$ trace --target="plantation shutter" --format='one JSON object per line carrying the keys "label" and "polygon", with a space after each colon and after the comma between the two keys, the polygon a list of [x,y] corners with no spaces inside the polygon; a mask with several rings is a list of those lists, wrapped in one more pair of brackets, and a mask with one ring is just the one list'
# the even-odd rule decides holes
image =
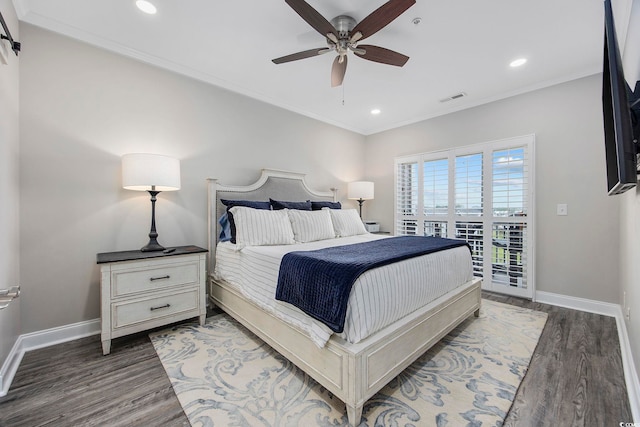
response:
{"label": "plantation shutter", "polygon": [[477,277],[483,277],[484,269],[484,225],[481,219],[484,211],[483,158],[483,152],[459,155],[455,157],[454,175],[455,183],[455,214],[457,218],[455,225],[455,238],[461,239],[468,242],[472,251],[473,275]]}
{"label": "plantation shutter", "polygon": [[529,280],[528,258],[529,250],[529,234],[528,230],[529,200],[527,196],[529,192],[529,159],[527,146],[521,146],[494,150],[492,154],[492,169],[493,173],[492,186],[492,237],[492,254],[491,258],[492,272],[492,280],[494,286],[527,289]]}
{"label": "plantation shutter", "polygon": [[418,215],[419,193],[418,185],[419,181],[418,160],[404,162],[398,163],[396,167],[396,234],[403,235],[413,235],[420,234],[417,227]]}
{"label": "plantation shutter", "polygon": [[[421,223],[423,228],[423,235],[428,236],[443,237],[447,237],[448,224],[447,219],[449,203],[449,193],[448,189],[449,173],[449,158],[445,158],[437,159],[423,162],[423,210],[424,218]],[[442,218],[439,220],[434,220],[429,218]]]}
{"label": "plantation shutter", "polygon": [[455,162],[455,204],[456,214],[464,216],[473,215],[483,215],[483,153],[477,153],[468,155],[457,156]]}

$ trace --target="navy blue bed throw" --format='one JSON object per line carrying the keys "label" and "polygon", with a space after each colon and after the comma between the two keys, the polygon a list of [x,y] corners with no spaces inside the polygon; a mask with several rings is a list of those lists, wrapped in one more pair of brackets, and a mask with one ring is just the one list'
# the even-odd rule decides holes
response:
{"label": "navy blue bed throw", "polygon": [[368,270],[406,259],[456,247],[468,245],[466,241],[434,237],[412,236],[401,236],[310,251],[298,251],[287,253],[281,261],[275,299],[290,303],[312,317],[324,323],[333,331],[339,333],[343,331],[349,294],[354,283],[361,274]]}

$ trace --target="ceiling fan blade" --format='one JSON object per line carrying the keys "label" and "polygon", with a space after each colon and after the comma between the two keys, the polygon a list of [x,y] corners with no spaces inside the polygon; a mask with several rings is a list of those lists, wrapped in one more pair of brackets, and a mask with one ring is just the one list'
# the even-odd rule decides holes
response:
{"label": "ceiling fan blade", "polygon": [[341,56],[339,54],[335,59],[332,66],[331,77],[331,86],[334,87],[342,85],[344,77],[346,72],[347,64],[347,55],[342,56],[342,61],[340,60]]}
{"label": "ceiling fan blade", "polygon": [[273,63],[278,64],[294,61],[320,55],[328,52],[334,50],[329,48],[316,48],[292,54],[277,58],[272,60]]}
{"label": "ceiling fan blade", "polygon": [[[364,59],[385,64],[403,67],[410,58],[407,56],[385,48],[371,45],[358,45],[357,49],[352,52]],[[364,53],[360,52],[364,49]]]}
{"label": "ceiling fan blade", "polygon": [[411,6],[416,3],[416,0],[390,0],[379,8],[366,17],[355,26],[350,33],[355,35],[359,32],[363,35],[359,39],[361,40],[374,34],[386,26],[407,10]]}
{"label": "ceiling fan blade", "polygon": [[284,1],[311,26],[323,36],[327,37],[327,34],[334,34],[337,38],[337,34],[336,30],[331,23],[312,7],[303,0],[286,0]]}

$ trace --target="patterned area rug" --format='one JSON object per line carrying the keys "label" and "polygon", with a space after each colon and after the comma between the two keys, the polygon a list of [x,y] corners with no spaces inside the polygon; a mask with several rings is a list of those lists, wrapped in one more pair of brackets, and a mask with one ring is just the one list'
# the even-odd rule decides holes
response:
{"label": "patterned area rug", "polygon": [[[192,426],[236,426],[240,427],[271,426],[315,426],[332,427],[348,425],[344,404],[291,363],[226,314],[208,318],[205,326],[186,324],[149,335],[182,406]],[[365,404],[360,427],[389,426],[501,426],[526,370],[547,318],[546,313],[483,300],[480,317],[468,319],[421,357]]]}

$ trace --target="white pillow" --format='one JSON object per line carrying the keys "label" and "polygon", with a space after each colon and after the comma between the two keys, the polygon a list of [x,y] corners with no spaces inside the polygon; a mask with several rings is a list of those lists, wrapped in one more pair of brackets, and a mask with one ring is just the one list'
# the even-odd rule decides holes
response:
{"label": "white pillow", "polygon": [[275,245],[294,244],[295,242],[293,233],[287,212],[283,210],[276,211],[250,208],[248,207],[236,206],[229,209],[233,216],[236,228],[236,247],[239,249],[245,246]]}
{"label": "white pillow", "polygon": [[342,209],[340,210],[334,209],[329,210],[336,236],[340,237],[344,237],[363,234],[367,234],[368,233],[356,209]]}
{"label": "white pillow", "polygon": [[335,238],[335,234],[330,214],[328,210],[305,211],[301,210],[291,210],[287,209],[287,211],[293,232],[295,241],[302,243],[328,239]]}

